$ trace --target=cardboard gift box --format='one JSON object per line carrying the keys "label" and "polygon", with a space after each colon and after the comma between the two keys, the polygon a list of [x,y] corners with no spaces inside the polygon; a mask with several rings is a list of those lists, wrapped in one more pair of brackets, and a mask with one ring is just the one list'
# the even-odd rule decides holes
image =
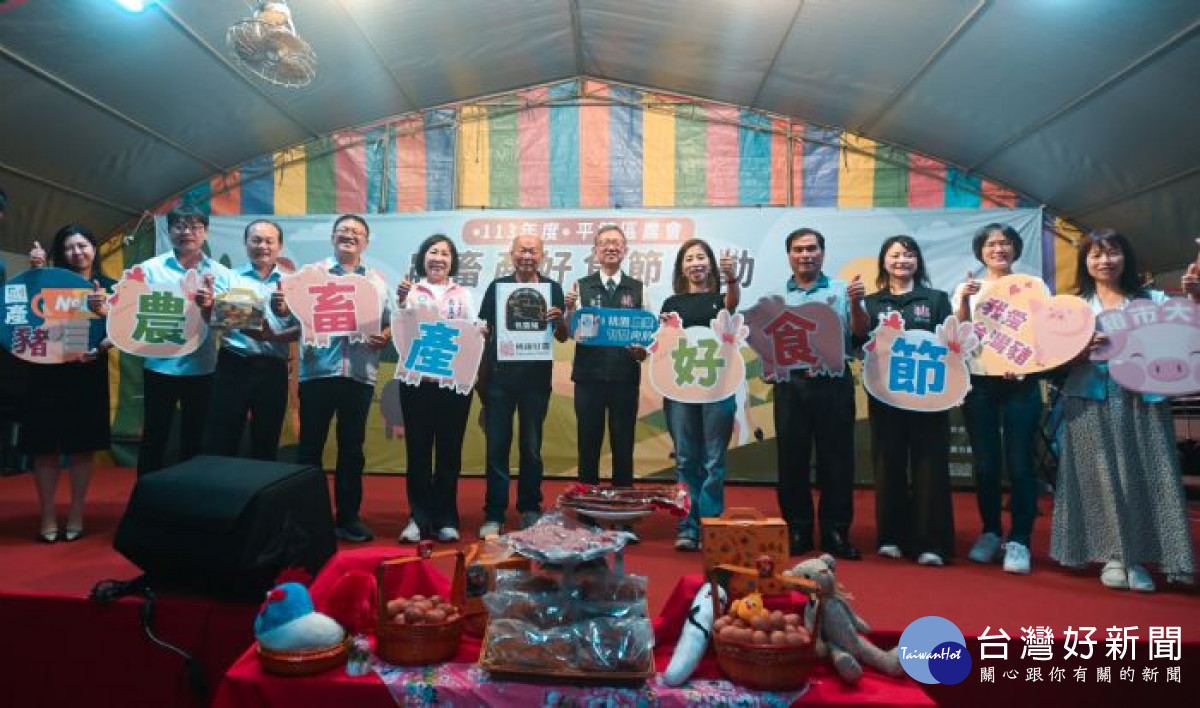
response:
{"label": "cardboard gift box", "polygon": [[[788,540],[788,527],[782,518],[766,517],[755,508],[736,507],[728,509],[720,518],[701,518],[703,559],[706,575],[716,566],[723,564],[754,568],[760,555],[770,556],[778,573],[789,567]],[[729,590],[735,598],[754,591],[766,594],[777,594],[784,591],[777,579],[748,577],[743,575],[736,575],[730,579]]]}

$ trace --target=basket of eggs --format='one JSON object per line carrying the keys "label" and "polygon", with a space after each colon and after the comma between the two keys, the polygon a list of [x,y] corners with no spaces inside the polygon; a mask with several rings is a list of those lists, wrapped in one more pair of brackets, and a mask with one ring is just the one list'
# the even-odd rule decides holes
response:
{"label": "basket of eggs", "polygon": [[[417,556],[392,559],[381,562],[376,570],[379,615],[376,630],[376,654],[387,662],[398,665],[424,665],[447,661],[456,654],[464,627],[463,603],[464,589],[464,557],[462,551],[444,551],[433,553],[430,546],[422,544]],[[455,566],[449,599],[438,595],[385,598],[385,579],[388,569],[408,563],[425,562],[454,556]]]}
{"label": "basket of eggs", "polygon": [[[734,683],[753,689],[774,691],[795,689],[804,685],[817,661],[814,637],[819,628],[806,629],[802,614],[767,609],[759,592],[752,592],[732,602],[727,613],[721,614],[717,593],[714,593],[713,645],[721,672]],[[755,574],[752,570],[735,566],[721,565],[713,569],[711,580],[715,585],[721,576],[728,577],[730,573]],[[779,577],[786,588],[809,592],[815,590],[808,581]]]}

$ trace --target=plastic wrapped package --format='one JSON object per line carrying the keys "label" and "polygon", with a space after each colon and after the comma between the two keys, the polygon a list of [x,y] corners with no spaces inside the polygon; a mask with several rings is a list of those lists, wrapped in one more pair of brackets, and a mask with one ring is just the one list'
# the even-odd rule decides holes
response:
{"label": "plastic wrapped package", "polygon": [[577,643],[575,668],[588,671],[635,672],[653,666],[654,633],[651,622],[646,618],[624,619],[601,618],[579,622],[568,626]]}

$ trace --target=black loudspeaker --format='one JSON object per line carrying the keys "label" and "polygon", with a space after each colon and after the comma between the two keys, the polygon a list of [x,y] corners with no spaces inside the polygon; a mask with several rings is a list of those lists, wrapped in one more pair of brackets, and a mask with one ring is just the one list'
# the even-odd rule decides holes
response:
{"label": "black loudspeaker", "polygon": [[300,566],[314,576],[336,550],[336,543],[325,474],[311,466],[233,458],[204,456],[138,478],[114,541],[114,548],[143,570],[151,585],[231,598],[260,598],[283,569]]}

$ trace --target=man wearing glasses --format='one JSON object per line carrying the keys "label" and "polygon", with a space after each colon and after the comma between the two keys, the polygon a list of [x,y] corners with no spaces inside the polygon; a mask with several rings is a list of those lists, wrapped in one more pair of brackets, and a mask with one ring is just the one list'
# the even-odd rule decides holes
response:
{"label": "man wearing glasses", "polygon": [[[337,458],[335,472],[336,535],[342,540],[359,543],[374,539],[374,534],[360,518],[366,423],[374,392],[381,352],[390,340],[390,313],[387,301],[388,289],[383,275],[363,264],[363,254],[369,243],[369,226],[361,216],[347,214],[336,219],[332,235],[333,257],[324,261],[329,273],[339,276],[358,273],[376,281],[382,304],[383,331],[364,342],[354,343],[346,336],[332,336],[327,347],[302,346],[299,377],[300,431],[298,462],[320,467],[329,427],[336,414]],[[287,317],[289,311],[280,291],[272,297],[272,308],[278,317]]]}
{"label": "man wearing glasses", "polygon": [[[633,487],[633,452],[640,380],[640,362],[646,358],[646,350],[641,347],[618,348],[576,345],[571,379],[575,382],[574,400],[578,429],[579,479],[586,484],[599,484],[599,462],[607,414],[612,457],[612,483],[618,487]],[[627,248],[625,235],[617,225],[605,225],[599,230],[594,240],[593,259],[600,270],[580,279],[566,296],[566,317],[568,321],[577,307],[645,309],[643,282],[622,273],[621,267]]]}
{"label": "man wearing glasses", "polygon": [[[176,408],[181,411],[180,461],[189,459],[199,452],[204,433],[213,376],[217,359],[212,329],[208,329],[201,345],[188,355],[172,358],[145,358],[143,380],[143,432],[139,450],[137,469],[139,476],[161,469]],[[203,285],[195,294],[195,301],[204,311],[207,320],[215,294],[227,291],[234,277],[231,271],[204,253],[203,248],[207,240],[209,220],[208,215],[193,207],[178,207],[167,214],[168,236],[172,250],[143,262],[140,266],[147,285],[181,284],[187,271],[194,269],[201,276]]]}

